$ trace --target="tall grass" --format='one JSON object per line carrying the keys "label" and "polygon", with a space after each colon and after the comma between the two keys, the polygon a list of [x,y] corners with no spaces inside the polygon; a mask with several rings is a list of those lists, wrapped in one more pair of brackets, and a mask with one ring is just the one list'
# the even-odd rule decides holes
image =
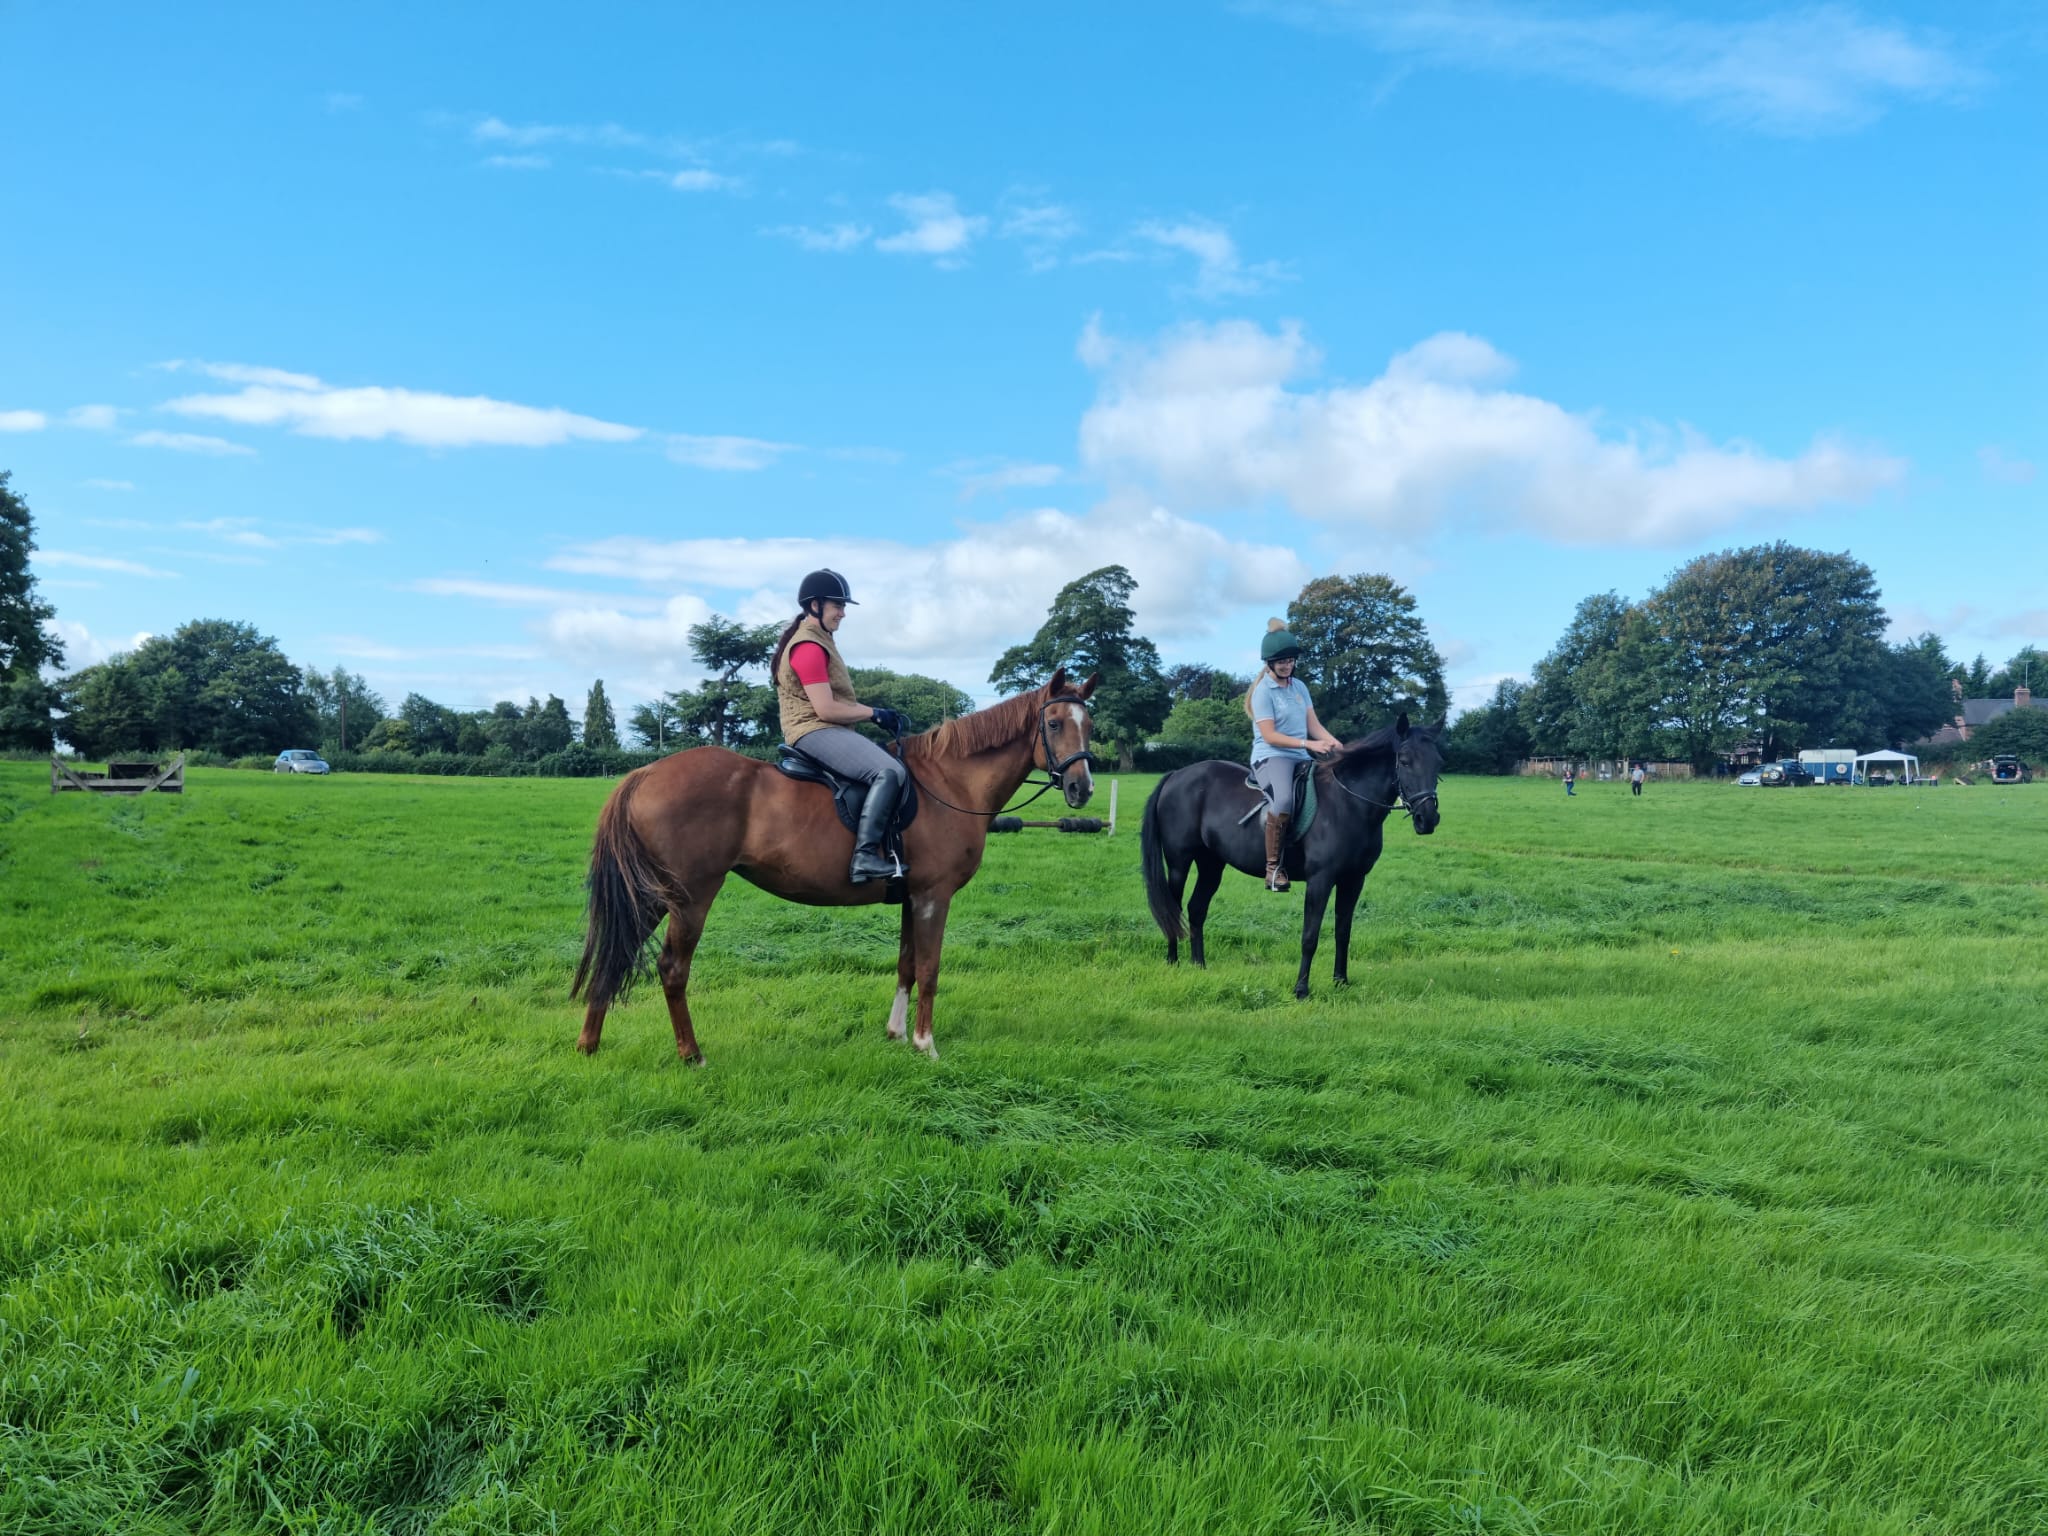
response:
{"label": "tall grass", "polygon": [[896,913],[815,913],[727,884],[695,971],[703,1072],[678,1066],[657,988],[615,1015],[598,1058],[577,1058],[566,984],[580,946],[580,878],[602,782],[277,778],[195,770],[182,800],[50,796],[36,768],[0,767],[0,1531],[2013,1532],[2048,1529],[2048,1279],[2045,796],[2039,789],[1919,792],[1604,786],[1452,779],[1435,838],[1395,827],[1361,913],[1350,989],[1290,999],[1300,902],[1233,878],[1212,912],[1209,969],[1167,969],[1139,887],[1134,819],[1148,783],[1126,779],[1119,836],[1000,838],[955,910],[938,1010],[942,1063],[885,1045]]}

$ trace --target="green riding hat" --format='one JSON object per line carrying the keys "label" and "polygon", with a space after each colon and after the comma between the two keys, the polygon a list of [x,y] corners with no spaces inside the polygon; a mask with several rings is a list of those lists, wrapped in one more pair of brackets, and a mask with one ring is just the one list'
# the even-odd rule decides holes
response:
{"label": "green riding hat", "polygon": [[1269,619],[1268,632],[1263,639],[1260,647],[1262,662],[1270,664],[1275,661],[1299,657],[1301,645],[1297,637],[1285,627],[1280,619]]}

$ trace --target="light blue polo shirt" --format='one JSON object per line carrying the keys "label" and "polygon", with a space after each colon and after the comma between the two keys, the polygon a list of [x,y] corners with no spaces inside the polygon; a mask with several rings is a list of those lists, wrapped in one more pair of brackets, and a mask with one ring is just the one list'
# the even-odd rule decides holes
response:
{"label": "light blue polo shirt", "polygon": [[[1306,739],[1311,702],[1306,686],[1297,677],[1283,687],[1263,672],[1252,693],[1253,720],[1270,719],[1280,734],[1301,739]],[[1304,748],[1276,747],[1267,742],[1255,725],[1251,762],[1254,766],[1269,758],[1308,760],[1312,755]]]}

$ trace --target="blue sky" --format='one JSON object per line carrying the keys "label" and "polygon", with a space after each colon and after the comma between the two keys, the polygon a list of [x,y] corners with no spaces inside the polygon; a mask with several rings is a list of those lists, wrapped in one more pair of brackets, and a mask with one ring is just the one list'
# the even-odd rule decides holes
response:
{"label": "blue sky", "polygon": [[1779,536],[1867,560],[1902,631],[1934,627],[1962,654],[2048,641],[2040,556],[2048,435],[2046,35],[2031,6],[1299,4],[646,8],[1,6],[0,460],[39,518],[37,572],[78,665],[196,616],[252,620],[304,664],[360,669],[393,702],[412,689],[461,707],[555,691],[576,705],[595,676],[623,703],[696,680],[684,634],[706,612],[777,618],[804,569],[836,565],[864,600],[842,637],[851,660],[935,672],[986,698],[993,656],[1030,633],[1064,581],[1115,560],[1139,576],[1139,618],[1167,657],[1248,668],[1264,621],[1312,574],[1383,569],[1415,590],[1465,704],[1540,657],[1588,592],[1644,593],[1694,553]]}

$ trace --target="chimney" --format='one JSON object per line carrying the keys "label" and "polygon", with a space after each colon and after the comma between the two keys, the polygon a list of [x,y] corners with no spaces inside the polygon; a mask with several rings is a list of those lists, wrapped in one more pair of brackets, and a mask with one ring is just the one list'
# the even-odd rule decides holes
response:
{"label": "chimney", "polygon": [[2030,707],[2032,703],[2032,697],[2030,689],[2024,683],[2015,689],[2014,698],[2014,709],[2024,709]]}

